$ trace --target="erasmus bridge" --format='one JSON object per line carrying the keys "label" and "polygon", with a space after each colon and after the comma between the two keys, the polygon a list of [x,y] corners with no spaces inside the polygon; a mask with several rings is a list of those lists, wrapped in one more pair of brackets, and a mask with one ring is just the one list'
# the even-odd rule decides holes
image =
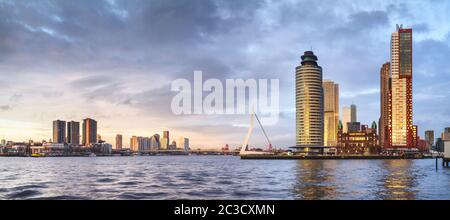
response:
{"label": "erasmus bridge", "polygon": [[[238,153],[241,155],[254,155],[269,154],[273,154],[272,149],[272,145],[270,140],[259,118],[255,112],[253,112],[250,114],[250,118],[249,129],[248,131],[245,139],[240,152]],[[268,151],[252,151],[248,149],[248,143],[249,141],[254,128],[254,121],[255,117],[259,125],[262,130],[268,144]]]}

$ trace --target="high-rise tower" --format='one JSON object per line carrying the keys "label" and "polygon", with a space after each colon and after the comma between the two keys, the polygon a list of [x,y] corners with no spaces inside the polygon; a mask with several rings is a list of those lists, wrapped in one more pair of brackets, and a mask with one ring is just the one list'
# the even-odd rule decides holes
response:
{"label": "high-rise tower", "polygon": [[306,51],[302,57],[301,55],[301,65],[296,67],[296,145],[300,147],[318,147],[323,146],[323,121],[323,99],[322,76],[322,68],[317,63],[317,58],[312,51]]}
{"label": "high-rise tower", "polygon": [[391,145],[391,90],[390,67],[390,63],[388,62],[383,64],[380,71],[380,111],[379,132],[379,136],[380,146],[387,147]]}
{"label": "high-rise tower", "polygon": [[116,147],[114,148],[118,150],[122,149],[123,145],[122,140],[123,142],[123,136],[121,134],[117,134],[115,140],[116,140],[115,145]]}
{"label": "high-rise tower", "polygon": [[84,119],[83,124],[82,133],[83,145],[85,146],[89,146],[90,144],[97,143],[97,123],[95,120],[88,118],[86,119]]}
{"label": "high-rise tower", "polygon": [[55,120],[54,122],[53,120],[53,143],[64,143],[65,141],[66,126],[66,122],[64,121],[59,120]]}
{"label": "high-rise tower", "polygon": [[396,32],[392,33],[391,40],[391,82],[392,112],[392,120],[391,143],[392,147],[405,147],[409,148],[414,147],[414,136],[412,102],[412,29],[405,29],[401,26],[397,25],[397,29]]}
{"label": "high-rise tower", "polygon": [[339,123],[339,85],[334,83],[333,81],[327,80],[323,80],[323,87],[324,109],[324,146],[337,146],[338,121]]}
{"label": "high-rise tower", "polygon": [[357,108],[355,104],[353,104],[349,107],[343,107],[342,115],[343,131],[345,133],[349,132],[348,131],[348,123],[357,122]]}
{"label": "high-rise tower", "polygon": [[71,121],[69,122],[67,122],[67,139],[68,143],[72,145],[77,146],[80,144],[80,124],[79,122]]}

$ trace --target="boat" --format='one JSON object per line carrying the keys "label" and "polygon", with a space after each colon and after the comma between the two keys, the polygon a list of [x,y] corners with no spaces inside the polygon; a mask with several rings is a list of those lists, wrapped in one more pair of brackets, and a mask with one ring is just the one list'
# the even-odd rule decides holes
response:
{"label": "boat", "polygon": [[41,153],[35,153],[31,154],[31,157],[45,157],[45,155]]}
{"label": "boat", "polygon": [[90,155],[89,153],[89,157],[96,157],[96,154],[95,153],[91,153]]}

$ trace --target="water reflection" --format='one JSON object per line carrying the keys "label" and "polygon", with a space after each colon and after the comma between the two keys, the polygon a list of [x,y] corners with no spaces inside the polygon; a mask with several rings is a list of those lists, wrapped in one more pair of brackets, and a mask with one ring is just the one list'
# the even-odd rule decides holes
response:
{"label": "water reflection", "polygon": [[320,199],[335,199],[337,196],[335,181],[335,173],[336,165],[334,161],[303,160],[299,160],[297,164],[296,177],[296,183],[294,189],[295,199],[317,200]]}
{"label": "water reflection", "polygon": [[395,200],[405,200],[416,199],[417,193],[414,189],[417,185],[417,180],[416,175],[412,167],[413,160],[386,160],[382,162],[381,167],[383,172],[378,189],[377,195],[380,199]]}

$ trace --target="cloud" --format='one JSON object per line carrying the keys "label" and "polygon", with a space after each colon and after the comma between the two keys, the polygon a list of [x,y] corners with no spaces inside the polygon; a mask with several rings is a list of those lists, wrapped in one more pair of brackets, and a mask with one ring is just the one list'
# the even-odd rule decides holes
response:
{"label": "cloud", "polygon": [[[358,105],[360,120],[367,123],[379,118],[378,94],[380,66],[389,60],[390,33],[395,30],[395,24],[400,23],[414,28],[414,61],[415,117],[420,128],[437,129],[449,122],[444,111],[447,107],[438,97],[449,97],[444,83],[450,80],[450,67],[447,61],[450,51],[448,3],[444,1],[426,2],[398,1],[394,3],[387,1],[374,2],[362,1],[269,1],[253,0],[169,1],[165,0],[141,1],[88,1],[50,1],[0,1],[0,103],[12,107],[11,111],[2,111],[2,116],[17,121],[36,120],[48,127],[55,117],[98,117],[106,138],[113,139],[114,132],[139,133],[151,133],[164,127],[179,130],[179,135],[188,134],[194,137],[191,143],[206,145],[223,141],[241,143],[243,130],[233,129],[232,124],[246,124],[247,117],[174,116],[170,110],[170,101],[174,94],[170,89],[170,83],[177,78],[192,79],[194,70],[202,70],[205,78],[217,78],[223,80],[229,78],[280,78],[281,109],[295,108],[294,72],[303,51],[313,48],[323,69],[324,77],[340,84],[341,106],[354,102]],[[278,146],[289,146],[294,144],[295,117],[291,111],[282,111],[279,124],[269,128]],[[430,111],[442,116],[442,122],[428,123],[425,116]],[[432,105],[442,107],[432,109]],[[256,138],[256,143],[264,143]]]}
{"label": "cloud", "polygon": [[340,94],[340,97],[343,98],[355,98],[355,97],[368,95],[379,94],[380,90],[379,88],[373,88],[371,89],[361,90],[348,93],[345,92]]}

